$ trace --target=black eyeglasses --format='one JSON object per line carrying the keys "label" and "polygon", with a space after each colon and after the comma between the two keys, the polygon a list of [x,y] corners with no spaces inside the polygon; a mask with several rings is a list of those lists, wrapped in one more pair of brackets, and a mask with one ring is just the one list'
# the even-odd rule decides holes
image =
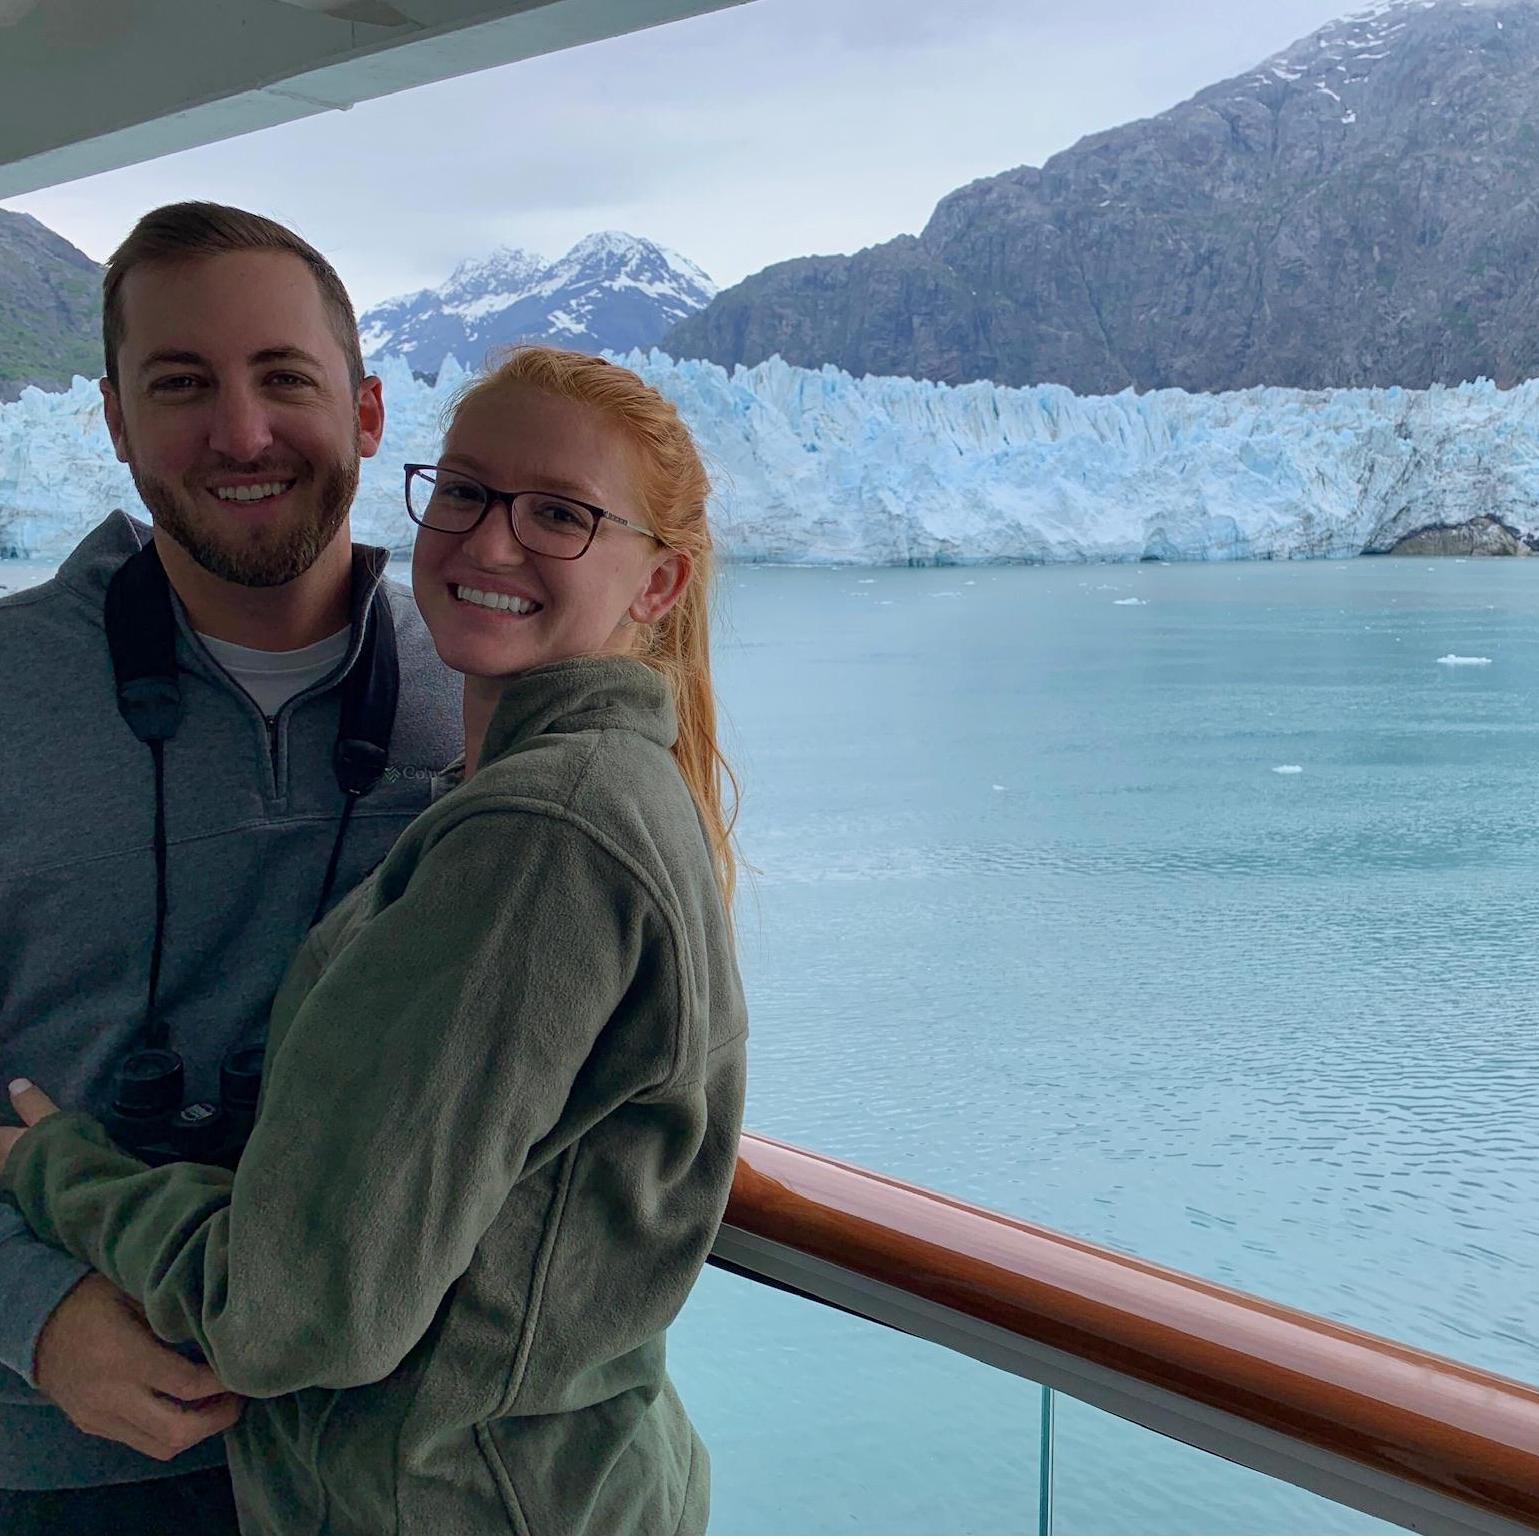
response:
{"label": "black eyeglasses", "polygon": [[581,557],[590,546],[602,521],[607,520],[650,538],[658,538],[647,528],[603,509],[564,496],[536,491],[505,491],[492,488],[465,473],[434,465],[410,464],[404,465],[407,512],[417,525],[442,532],[465,534],[474,529],[496,503],[507,504],[513,536],[528,552],[569,561]]}

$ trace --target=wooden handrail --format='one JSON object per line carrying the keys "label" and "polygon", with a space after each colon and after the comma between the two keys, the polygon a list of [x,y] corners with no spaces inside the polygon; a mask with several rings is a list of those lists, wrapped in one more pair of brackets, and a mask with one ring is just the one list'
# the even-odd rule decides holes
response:
{"label": "wooden handrail", "polygon": [[744,1134],[726,1225],[1039,1344],[1506,1520],[1539,1531],[1539,1389],[758,1135]]}

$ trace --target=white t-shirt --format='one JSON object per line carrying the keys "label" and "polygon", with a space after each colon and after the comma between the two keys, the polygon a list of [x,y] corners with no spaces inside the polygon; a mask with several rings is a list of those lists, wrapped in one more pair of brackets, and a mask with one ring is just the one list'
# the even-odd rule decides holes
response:
{"label": "white t-shirt", "polygon": [[199,637],[217,663],[251,696],[266,717],[274,717],[286,702],[326,677],[340,664],[349,649],[352,630],[351,625],[307,647],[291,651],[263,651],[223,641],[199,633]]}

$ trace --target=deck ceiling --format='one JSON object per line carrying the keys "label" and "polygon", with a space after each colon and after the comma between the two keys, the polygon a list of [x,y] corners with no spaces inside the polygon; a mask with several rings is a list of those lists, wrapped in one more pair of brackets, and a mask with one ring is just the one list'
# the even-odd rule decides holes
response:
{"label": "deck ceiling", "polygon": [[739,4],[742,0],[325,0],[0,0],[0,198],[23,193],[460,75]]}

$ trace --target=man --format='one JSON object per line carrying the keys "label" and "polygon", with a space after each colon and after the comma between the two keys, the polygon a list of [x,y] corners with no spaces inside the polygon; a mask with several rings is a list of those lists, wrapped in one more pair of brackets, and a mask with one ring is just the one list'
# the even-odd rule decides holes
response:
{"label": "man", "polygon": [[[431,775],[460,748],[459,697],[405,591],[380,587],[386,552],[351,545],[348,520],[362,457],[376,453],[385,421],[379,379],[364,375],[353,308],[335,272],[313,248],[276,223],[216,204],[178,204],[147,214],[109,261],[104,281],[105,411],[113,441],[154,520],[152,529],[116,511],[84,539],[50,582],[0,602],[0,1062],[56,1091],[60,1103],[102,1112],[130,1103],[124,1060],[149,1045],[174,1050],[185,1066],[180,1101],[218,1103],[226,1053],[261,1042],[268,1006],[313,913],[361,879],[428,800]],[[205,1367],[163,1345],[111,1282],[37,1241],[9,1207],[0,1213],[0,1533],[235,1533],[220,1436],[242,1409]],[[105,624],[109,584],[132,557],[135,586],[117,585],[116,645],[151,649],[160,612],[166,657],[181,710],[144,736],[121,692]],[[344,721],[357,700],[389,729],[388,765],[373,763],[374,788],[343,790]],[[393,628],[399,693],[375,683]]]}

